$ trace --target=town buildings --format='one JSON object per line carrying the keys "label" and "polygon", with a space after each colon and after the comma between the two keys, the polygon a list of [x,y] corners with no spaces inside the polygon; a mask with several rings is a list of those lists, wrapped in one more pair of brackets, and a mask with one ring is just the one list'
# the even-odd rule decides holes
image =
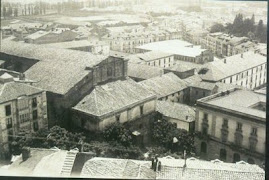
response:
{"label": "town buildings", "polygon": [[25,39],[24,39],[26,43],[39,44],[43,44],[61,42],[70,41],[75,40],[78,35],[78,34],[65,28],[57,28],[51,31],[38,31],[25,37]]}
{"label": "town buildings", "polygon": [[249,90],[242,90],[236,88],[203,98],[197,101],[196,110],[196,115],[195,130],[201,134],[199,138],[196,138],[195,145],[196,143],[197,152],[200,156],[206,159],[219,159],[228,162],[237,162],[242,160],[251,164],[257,164],[262,165],[264,162],[266,144],[265,143],[266,110],[266,96],[263,94],[259,94]]}
{"label": "town buildings", "polygon": [[145,64],[151,66],[155,66],[165,68],[165,67],[169,67],[174,65],[174,55],[169,53],[162,52],[156,51],[151,51],[143,53],[128,56],[129,62],[134,63]]}
{"label": "town buildings", "polygon": [[151,51],[158,51],[173,54],[174,56],[175,61],[180,60],[189,62],[193,62],[198,64],[202,64],[213,61],[213,54],[209,51],[205,49],[201,49],[200,46],[195,46],[185,41],[177,40],[170,40],[168,41],[163,41],[150,43],[140,46],[136,47],[136,51],[137,53],[141,53]]}
{"label": "town buildings", "polygon": [[48,110],[50,126],[58,124],[61,119],[64,121],[63,124],[68,125],[66,122],[68,118],[69,109],[77,103],[92,90],[95,85],[127,77],[127,73],[128,61],[123,59],[123,57],[111,56],[97,56],[87,52],[65,49],[59,49],[47,47],[40,45],[35,45],[22,43],[6,42],[4,46],[5,47],[4,51],[7,57],[14,59],[20,57],[27,60],[37,62],[24,73],[26,78],[34,81],[33,86],[47,90]]}
{"label": "town buildings", "polygon": [[224,59],[208,63],[198,72],[203,81],[214,82],[220,82],[233,84],[242,86],[250,89],[254,89],[267,83],[267,76],[266,57],[261,55],[255,51],[251,51],[247,52],[224,58]]}
{"label": "town buildings", "polygon": [[42,128],[48,128],[47,105],[46,92],[43,90],[21,82],[15,81],[16,77],[15,79],[10,73],[4,72],[0,77],[0,90],[1,88],[0,102],[0,157],[5,158],[9,157],[10,153],[9,145],[12,141],[19,133],[22,129],[28,132],[34,132]]}
{"label": "town buildings", "polygon": [[100,41],[94,41],[82,40],[79,40],[75,41],[71,41],[56,43],[47,44],[48,46],[56,48],[68,49],[77,50],[81,51],[90,52],[95,55],[109,55],[110,49],[109,45],[107,43]]}

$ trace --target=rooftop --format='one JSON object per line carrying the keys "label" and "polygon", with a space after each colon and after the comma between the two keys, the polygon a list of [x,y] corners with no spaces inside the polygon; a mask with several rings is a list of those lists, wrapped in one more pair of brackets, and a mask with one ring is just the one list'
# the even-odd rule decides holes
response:
{"label": "rooftop", "polygon": [[142,86],[149,90],[153,93],[157,95],[158,98],[164,97],[180,91],[186,88],[187,88],[186,82],[182,80],[177,76],[173,73],[168,73],[161,76],[156,77],[152,78],[139,82]]}
{"label": "rooftop", "polygon": [[147,161],[142,161],[127,159],[122,159],[106,158],[96,157],[86,162],[82,170],[81,177],[88,178],[105,178],[126,179],[155,179],[155,173],[151,168],[150,170],[151,162]]}
{"label": "rooftop", "polygon": [[90,46],[89,47],[93,46],[97,46],[106,45],[106,43],[101,41],[94,41],[96,42],[85,40],[80,40],[76,41],[72,41],[62,42],[56,43],[46,44],[46,46],[57,48],[68,49],[82,47]]}
{"label": "rooftop", "polygon": [[[142,53],[133,55],[133,56],[138,58],[143,61],[150,61],[159,59],[172,56],[174,55],[170,53],[168,53],[157,51],[150,51],[148,52]],[[131,57],[130,58],[131,60]]]}
{"label": "rooftop", "polygon": [[34,39],[32,40],[37,39],[50,33],[52,32],[46,31],[38,31],[25,37],[27,39]]}
{"label": "rooftop", "polygon": [[159,76],[163,75],[164,73],[163,69],[159,67],[151,66],[143,64],[129,63],[128,64],[128,76],[131,77],[142,79],[148,79]]}
{"label": "rooftop", "polygon": [[[27,84],[22,83],[18,82],[8,82],[6,83],[0,83],[0,103],[3,103],[9,101],[14,100],[22,96],[28,96],[39,93],[43,92],[43,90],[29,85]],[[11,76],[6,73],[1,76],[1,77],[3,76],[7,77],[6,76],[10,77]]]}
{"label": "rooftop", "polygon": [[165,68],[172,71],[184,72],[187,71],[194,69],[199,69],[203,66],[200,64],[199,64],[191,62],[184,61],[178,60],[175,61],[176,64],[170,67]]}
{"label": "rooftop", "polygon": [[[251,51],[243,53],[243,58],[241,54],[238,54],[233,56],[227,57],[221,60],[217,61],[210,62],[204,65],[204,69],[205,69],[209,70],[204,74],[200,74],[200,75],[203,80],[214,81],[218,81],[228,77],[244,71],[263,64],[267,62],[266,57],[254,52]],[[224,60],[225,61],[227,62],[225,64]]]}
{"label": "rooftop", "polygon": [[266,95],[262,94],[259,94],[249,90],[235,89],[233,90],[229,90],[229,94],[227,90],[225,93],[220,93],[203,98],[197,101],[199,105],[200,104],[204,104],[210,106],[216,107],[217,108],[221,108],[222,110],[231,111],[237,113],[242,113],[248,115],[248,117],[253,117],[258,118],[265,122],[266,118],[266,112],[262,111],[263,110],[254,109],[253,106],[254,105],[261,103],[266,103]]}
{"label": "rooftop", "polygon": [[183,121],[188,122],[196,121],[195,120],[195,112],[194,108],[193,108],[189,106],[184,104],[176,103],[168,101],[157,101],[156,111],[157,111],[165,116]]}
{"label": "rooftop", "polygon": [[34,86],[56,93],[60,94],[64,94],[66,93],[87,75],[88,75],[90,71],[84,69],[87,67],[92,67],[98,64],[107,58],[107,56],[99,56],[91,54],[92,53],[65,49],[59,49],[48,47],[41,45],[37,45],[22,43],[8,41],[4,41],[0,52],[15,56],[38,60],[39,62],[35,64],[25,72],[26,78],[35,81]]}
{"label": "rooftop", "polygon": [[137,49],[141,49],[153,51],[159,51],[176,55],[179,55],[191,57],[195,57],[199,55],[203,52],[207,50],[205,49],[201,49],[201,47],[199,46],[194,46],[191,44],[185,41],[179,40],[169,40],[165,41],[162,41],[145,44],[141,46],[136,47]]}
{"label": "rooftop", "polygon": [[93,91],[78,103],[73,109],[87,113],[96,116],[100,116],[105,115],[109,113],[118,111],[127,107],[134,104],[146,101],[146,100],[155,98],[154,94],[151,93],[146,89],[134,81],[130,79],[126,80],[113,82],[100,86],[96,86]]}

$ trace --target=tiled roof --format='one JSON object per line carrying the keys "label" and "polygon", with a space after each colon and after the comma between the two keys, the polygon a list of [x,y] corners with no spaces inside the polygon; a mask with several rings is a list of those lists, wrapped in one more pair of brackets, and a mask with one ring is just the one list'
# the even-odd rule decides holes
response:
{"label": "tiled roof", "polygon": [[56,43],[46,44],[46,46],[50,47],[66,49],[81,47],[90,46],[88,47],[95,46],[99,46],[104,45],[107,43],[100,41],[96,41],[96,42],[85,40],[80,40],[78,41],[72,41],[62,42]]}
{"label": "tiled roof", "polygon": [[146,89],[131,79],[127,79],[129,80],[112,82],[101,86],[96,86],[94,90],[76,105],[73,109],[87,113],[96,116],[100,116],[114,111],[118,111],[130,105],[141,102],[146,100],[155,98],[155,96]]}
{"label": "tiled roof", "polygon": [[44,149],[33,149],[35,148],[31,149],[31,156],[25,161],[23,161],[21,156],[15,161],[12,163],[8,169],[10,175],[23,176],[60,176],[60,172],[62,168],[63,164],[67,151],[60,150]]}
{"label": "tiled roof", "polygon": [[183,79],[187,84],[189,86],[190,86],[197,83],[201,82],[202,80],[198,74],[196,74],[187,78]]}
{"label": "tiled roof", "polygon": [[[225,78],[236,74],[252,68],[262,64],[266,63],[266,57],[261,55],[260,54],[249,51],[250,52],[243,53],[243,57],[241,57],[241,53],[233,56],[227,57],[224,59],[217,61],[210,62],[206,64],[205,64],[204,68],[209,70],[205,74],[201,74],[201,78],[204,80],[214,81],[218,81]],[[226,59],[226,63],[224,63],[225,59]]]}
{"label": "tiled roof", "polygon": [[32,95],[38,93],[40,93],[44,90],[38,89],[40,88],[33,87],[27,84],[16,82],[7,82],[9,83],[0,84],[0,103],[1,103],[16,99],[21,96],[28,95],[26,96]]}
{"label": "tiled roof", "polygon": [[214,83],[201,81],[201,82],[194,83],[190,86],[193,87],[203,89],[212,91],[216,86],[216,84]]}
{"label": "tiled roof", "polygon": [[235,111],[236,112],[254,116],[263,119],[265,122],[266,113],[263,111],[257,109],[253,109],[251,106],[261,102],[265,103],[266,101],[266,95],[262,94],[259,94],[249,90],[244,90],[238,89],[236,90],[229,93],[229,94],[225,93],[225,95],[218,94],[214,95],[198,100],[198,102],[201,102],[218,107],[219,108]]}
{"label": "tiled roof", "polygon": [[34,40],[46,35],[52,33],[48,31],[38,31],[25,37],[27,39],[33,39]]}
{"label": "tiled roof", "polygon": [[164,74],[163,68],[161,68],[159,67],[146,65],[144,64],[128,63],[128,76],[143,79],[147,79],[160,76]]}
{"label": "tiled roof", "polygon": [[223,180],[233,179],[238,180],[244,179],[259,180],[264,179],[265,174],[263,169],[262,169],[256,165],[245,164],[231,163],[226,163],[219,161],[211,162],[213,161],[206,161],[195,159],[190,158],[186,160],[186,168],[183,168],[184,164],[184,159],[172,159],[160,158],[162,166],[161,171],[157,171],[157,179],[181,179],[186,180],[190,179],[205,180],[203,179],[210,180],[214,180],[218,179]]}
{"label": "tiled roof", "polygon": [[141,161],[126,159],[122,159],[104,158],[96,157],[86,162],[82,170],[81,177],[86,178],[106,178],[127,179],[155,179],[155,173],[151,168],[150,170],[151,162],[147,161]]}
{"label": "tiled roof", "polygon": [[[169,101],[157,101],[156,111],[157,111],[165,116],[183,121],[187,122],[191,122],[195,120],[195,112],[194,108],[190,107],[190,106],[178,103],[174,103]],[[185,117],[189,116],[188,117],[188,118]]]}
{"label": "tiled roof", "polygon": [[173,54],[169,53],[162,52],[158,51],[150,51],[148,52],[142,53],[134,55],[132,56],[135,56],[142,60],[143,61],[149,61],[156,60],[162,58],[173,56]]}
{"label": "tiled roof", "polygon": [[22,43],[7,41],[3,41],[1,52],[19,57],[23,57],[31,59],[39,60],[39,62],[35,64],[25,72],[26,78],[36,81],[33,85],[40,88],[56,93],[60,94],[64,94],[66,93],[87,75],[89,74],[89,70],[85,70],[86,67],[92,67],[98,64],[102,61],[108,57],[104,56],[100,56],[94,55],[88,52],[76,51],[75,50],[63,49],[50,48],[42,45],[37,45]]}
{"label": "tiled roof", "polygon": [[199,55],[203,52],[207,50],[205,49],[201,49],[200,46],[191,46],[193,45],[189,43],[184,41],[178,40],[169,40],[165,41],[162,41],[145,44],[141,46],[135,48],[140,49],[141,49],[153,51],[159,51],[176,55],[179,55],[191,57],[195,57]]}
{"label": "tiled roof", "polygon": [[157,95],[158,98],[164,97],[180,91],[186,88],[187,88],[186,82],[180,79],[179,77],[172,73],[168,73],[163,75],[162,76],[156,77],[139,82],[142,86],[146,88],[152,92]]}
{"label": "tiled roof", "polygon": [[175,65],[174,65],[170,67],[165,68],[165,69],[173,71],[181,72],[185,72],[193,69],[199,69],[202,65],[195,63],[190,62],[182,61],[177,60]]}

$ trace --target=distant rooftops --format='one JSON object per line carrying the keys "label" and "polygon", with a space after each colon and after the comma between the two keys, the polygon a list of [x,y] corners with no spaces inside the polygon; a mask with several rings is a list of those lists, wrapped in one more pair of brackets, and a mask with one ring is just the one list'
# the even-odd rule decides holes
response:
{"label": "distant rooftops", "polygon": [[86,46],[90,47],[95,46],[100,46],[109,45],[105,42],[101,41],[93,41],[83,40],[79,40],[77,41],[69,41],[65,42],[55,43],[46,44],[46,46],[58,48],[69,49],[81,47],[86,47]]}
{"label": "distant rooftops", "polygon": [[225,78],[236,74],[252,68],[266,63],[267,62],[266,57],[254,52],[250,51],[242,54],[239,54],[227,57],[221,60],[210,62],[204,65],[204,70],[207,71],[205,74],[200,74],[201,78],[204,80],[213,81],[217,81],[221,80]]}
{"label": "distant rooftops", "polygon": [[148,52],[143,53],[132,55],[135,56],[143,61],[150,61],[159,59],[167,57],[170,57],[174,55],[170,53],[168,53],[157,51],[150,51]]}
{"label": "distant rooftops", "polygon": [[120,111],[120,110],[136,103],[139,103],[147,100],[156,98],[156,96],[145,88],[134,81],[130,79],[126,80],[113,82],[107,84],[95,87],[93,91],[78,103],[73,109],[84,112],[90,114],[94,116],[100,116],[105,115],[112,112]]}
{"label": "distant rooftops", "polygon": [[184,89],[187,88],[186,82],[180,79],[179,77],[172,73],[168,73],[161,76],[157,77],[156,77],[139,82],[142,86],[149,90],[153,93],[157,95],[158,98],[167,97],[165,96],[171,95]]}
{"label": "distant rooftops", "polygon": [[234,113],[243,114],[247,115],[249,117],[254,117],[259,119],[263,122],[265,122],[266,115],[265,111],[253,108],[256,105],[260,103],[266,103],[266,95],[262,94],[259,94],[249,90],[245,90],[239,89],[235,88],[237,89],[230,90],[213,95],[203,98],[197,101],[197,106],[204,105],[216,108],[227,111],[230,111]]}
{"label": "distant rooftops", "polygon": [[201,49],[201,47],[199,46],[194,46],[191,44],[185,41],[177,40],[166,40],[168,41],[163,41],[155,42],[136,47],[136,49],[146,50],[151,51],[159,51],[176,55],[178,55],[190,57],[195,57],[200,55],[202,55],[200,54],[207,50],[205,49]]}

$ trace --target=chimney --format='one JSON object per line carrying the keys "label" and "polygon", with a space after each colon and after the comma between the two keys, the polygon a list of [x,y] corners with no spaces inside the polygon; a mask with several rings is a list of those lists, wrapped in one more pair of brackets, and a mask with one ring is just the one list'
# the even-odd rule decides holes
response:
{"label": "chimney", "polygon": [[30,147],[23,147],[22,150],[22,160],[25,161],[30,157]]}
{"label": "chimney", "polygon": [[243,52],[241,55],[241,58],[243,58]]}

